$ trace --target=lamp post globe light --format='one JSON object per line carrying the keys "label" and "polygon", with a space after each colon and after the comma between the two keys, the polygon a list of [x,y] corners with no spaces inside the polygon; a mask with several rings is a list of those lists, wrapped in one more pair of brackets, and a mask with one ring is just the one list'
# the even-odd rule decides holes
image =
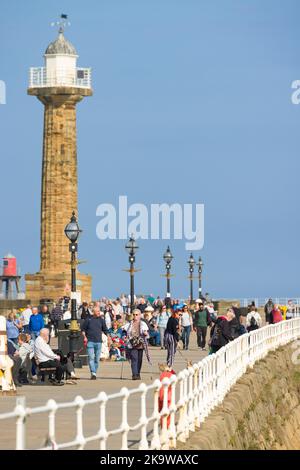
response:
{"label": "lamp post globe light", "polygon": [[199,286],[198,288],[199,298],[202,299],[202,278],[203,266],[203,262],[201,256],[199,256],[199,259],[197,264],[198,268],[198,276]]}
{"label": "lamp post globe light", "polygon": [[79,326],[77,320],[77,311],[76,288],[76,269],[77,263],[76,258],[76,254],[78,250],[78,245],[77,241],[79,236],[82,231],[79,227],[74,210],[70,221],[66,226],[64,231],[66,235],[70,242],[69,246],[69,250],[71,254],[71,319],[69,339],[69,351],[73,360],[74,366],[80,367],[82,366],[81,361],[77,360],[75,365],[75,355],[79,348],[79,340],[81,336]]}
{"label": "lamp post globe light", "polygon": [[126,242],[125,248],[127,251],[129,255],[129,259],[130,267],[129,271],[130,275],[130,313],[132,313],[134,309],[134,275],[135,271],[134,267],[135,259],[135,255],[139,247],[138,246],[135,239],[134,238],[132,234],[127,243]]}
{"label": "lamp post globe light", "polygon": [[163,258],[166,264],[166,270],[167,286],[167,290],[165,303],[168,310],[171,306],[171,302],[170,283],[170,275],[171,263],[173,259],[173,256],[170,250],[170,248],[168,245],[166,252],[164,253]]}
{"label": "lamp post globe light", "polygon": [[189,270],[190,276],[189,274],[190,284],[190,303],[194,302],[193,301],[193,276],[195,261],[193,257],[192,252],[188,261],[189,266]]}

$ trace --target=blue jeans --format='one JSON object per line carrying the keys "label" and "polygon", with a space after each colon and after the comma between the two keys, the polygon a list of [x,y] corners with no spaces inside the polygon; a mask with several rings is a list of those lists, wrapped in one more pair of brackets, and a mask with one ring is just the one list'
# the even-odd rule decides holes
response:
{"label": "blue jeans", "polygon": [[183,345],[185,349],[188,349],[190,336],[191,330],[191,326],[185,326],[187,327],[183,327],[182,335],[182,339]]}
{"label": "blue jeans", "polygon": [[102,347],[102,343],[92,342],[93,341],[88,341],[87,345],[87,349],[89,364],[90,371],[92,374],[96,374],[98,369],[101,352]]}
{"label": "blue jeans", "polygon": [[160,336],[159,331],[153,330],[151,330],[150,333],[150,338],[154,338],[154,346],[158,346],[160,342]]}

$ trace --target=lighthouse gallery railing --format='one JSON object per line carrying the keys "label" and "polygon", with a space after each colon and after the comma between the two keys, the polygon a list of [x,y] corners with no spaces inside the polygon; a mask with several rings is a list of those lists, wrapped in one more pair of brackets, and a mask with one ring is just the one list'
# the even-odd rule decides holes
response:
{"label": "lighthouse gallery railing", "polygon": [[64,86],[68,86],[82,88],[91,88],[91,68],[76,68],[74,72],[66,69],[61,69],[55,70],[55,73],[52,73],[44,67],[32,67],[29,71],[29,88],[49,87]]}

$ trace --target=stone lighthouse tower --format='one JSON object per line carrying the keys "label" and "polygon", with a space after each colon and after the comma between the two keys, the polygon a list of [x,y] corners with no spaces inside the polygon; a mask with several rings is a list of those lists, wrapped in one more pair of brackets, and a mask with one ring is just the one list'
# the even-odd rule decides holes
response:
{"label": "stone lighthouse tower", "polygon": [[[40,254],[40,271],[35,274],[26,274],[26,297],[33,302],[38,302],[42,299],[51,299],[55,301],[60,297],[70,294],[70,263],[69,242],[64,233],[64,228],[69,221],[73,211],[78,215],[77,187],[77,150],[76,127],[76,105],[84,98],[92,95],[91,80],[91,70],[87,68],[77,68],[77,61],[78,57],[75,47],[64,37],[64,27],[61,22],[57,39],[48,46],[44,54],[45,66],[30,69],[28,94],[37,97],[44,107],[43,157],[42,168],[40,236],[41,241]],[[91,300],[91,276],[77,273],[77,291],[81,291],[82,300]]]}

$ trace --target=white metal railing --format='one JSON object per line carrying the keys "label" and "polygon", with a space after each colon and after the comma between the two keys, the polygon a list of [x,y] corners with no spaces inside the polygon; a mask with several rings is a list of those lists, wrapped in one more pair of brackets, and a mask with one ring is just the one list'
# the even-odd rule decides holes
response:
{"label": "white metal railing", "polygon": [[[251,298],[242,298],[238,299],[240,302],[241,307],[246,307],[252,303],[253,302],[254,302],[256,307],[263,307],[268,301],[270,297],[266,298],[257,298],[253,297]],[[300,307],[300,298],[284,297],[276,297],[272,298],[273,303],[276,304],[283,306],[288,306],[288,302],[291,300],[296,307]],[[224,300],[228,300],[226,299],[221,299]],[[232,299],[227,299],[230,300]]]}
{"label": "white metal railing", "polygon": [[71,86],[81,88],[92,88],[91,79],[91,68],[76,68],[74,72],[70,70],[62,69],[58,69],[52,72],[48,70],[44,67],[32,67],[29,71],[29,88],[49,87],[60,86]]}
{"label": "white metal railing", "polygon": [[[26,434],[29,418],[37,414],[46,413],[48,417],[48,425],[45,429],[44,437],[47,444],[42,450],[74,448],[83,449],[90,442],[97,441],[100,449],[104,450],[108,448],[110,438],[117,435],[121,437],[121,450],[127,450],[133,432],[139,434],[139,450],[176,448],[176,441],[185,442],[191,432],[195,431],[215,407],[221,403],[231,388],[241,376],[259,360],[263,358],[271,351],[300,337],[300,317],[273,325],[269,325],[241,336],[221,349],[216,353],[208,356],[201,361],[181,371],[178,375],[162,381],[156,380],[150,385],[142,383],[138,388],[132,389],[123,388],[117,393],[111,395],[101,392],[94,398],[86,400],[80,396],[67,403],[58,403],[52,399],[43,406],[32,408],[26,407],[24,396],[18,399],[15,409],[9,413],[0,414],[0,421],[16,418],[16,449],[26,449]],[[66,442],[58,442],[56,435],[56,420],[59,410],[74,409],[76,420],[73,438]],[[83,420],[83,412],[89,405],[97,405],[99,409],[98,431],[91,435],[84,435]],[[113,400],[117,400],[120,419],[119,427],[109,430],[107,428],[110,421],[107,412],[107,407]],[[137,397],[140,401],[140,414],[136,425],[130,425],[128,419],[130,415],[130,405]],[[163,387],[163,408],[159,411],[159,394]]]}

